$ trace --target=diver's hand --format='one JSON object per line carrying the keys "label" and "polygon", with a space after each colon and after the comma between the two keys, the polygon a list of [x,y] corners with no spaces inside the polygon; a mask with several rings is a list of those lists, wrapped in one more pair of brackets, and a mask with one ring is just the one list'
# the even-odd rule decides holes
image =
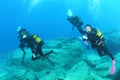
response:
{"label": "diver's hand", "polygon": [[81,38],[81,36],[77,37],[81,40],[86,41],[88,40],[88,37],[85,35],[84,34]]}
{"label": "diver's hand", "polygon": [[79,36],[79,39],[81,39],[87,47],[87,49],[89,49],[89,45],[88,38],[86,35],[81,36],[83,37]]}
{"label": "diver's hand", "polygon": [[69,17],[73,16],[73,14],[71,10],[69,9],[67,13],[67,14]]}
{"label": "diver's hand", "polygon": [[32,54],[33,58],[36,58],[35,54]]}
{"label": "diver's hand", "polygon": [[85,35],[83,35],[82,38],[84,40],[88,40],[88,37]]}

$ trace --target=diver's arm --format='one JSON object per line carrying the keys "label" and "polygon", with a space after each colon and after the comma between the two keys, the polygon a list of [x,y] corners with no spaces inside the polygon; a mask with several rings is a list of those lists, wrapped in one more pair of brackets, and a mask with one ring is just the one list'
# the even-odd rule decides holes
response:
{"label": "diver's arm", "polygon": [[78,30],[83,36],[85,34],[85,30],[84,32],[81,26],[80,26],[76,28],[78,29]]}
{"label": "diver's arm", "polygon": [[72,16],[70,17],[68,16],[67,20],[73,25],[72,30],[74,29],[74,26],[77,27],[78,30],[83,36],[85,33],[82,28],[81,25],[83,25],[83,23],[78,16]]}

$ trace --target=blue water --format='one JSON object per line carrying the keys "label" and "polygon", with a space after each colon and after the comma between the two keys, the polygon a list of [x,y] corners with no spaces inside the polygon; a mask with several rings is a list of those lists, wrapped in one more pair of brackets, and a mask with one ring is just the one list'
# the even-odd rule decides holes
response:
{"label": "blue water", "polygon": [[75,29],[73,32],[71,29],[72,25],[66,20],[67,16],[67,14],[66,14],[68,9],[71,9],[74,15],[82,16],[81,17],[82,19],[85,24],[88,23],[89,23],[94,26],[96,26],[102,29],[103,30],[109,29],[113,29],[115,28],[120,30],[119,28],[120,20],[120,8],[119,10],[120,4],[120,0],[1,0],[0,3],[0,53],[2,54],[6,54],[17,48],[19,43],[19,39],[17,37],[17,30],[16,32],[17,26],[21,26],[27,28],[30,32],[35,33],[39,35],[45,40],[53,39],[59,37],[63,37],[76,36],[80,35],[78,31]]}

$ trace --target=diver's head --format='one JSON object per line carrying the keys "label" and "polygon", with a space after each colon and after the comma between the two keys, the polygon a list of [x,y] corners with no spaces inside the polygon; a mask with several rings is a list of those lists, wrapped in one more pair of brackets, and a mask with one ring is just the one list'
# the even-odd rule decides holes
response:
{"label": "diver's head", "polygon": [[22,30],[21,26],[18,26],[17,30],[20,37],[23,39],[27,38],[28,34],[28,32],[24,27]]}
{"label": "diver's head", "polygon": [[90,33],[92,30],[92,26],[90,24],[86,24],[85,27],[85,31],[86,33]]}

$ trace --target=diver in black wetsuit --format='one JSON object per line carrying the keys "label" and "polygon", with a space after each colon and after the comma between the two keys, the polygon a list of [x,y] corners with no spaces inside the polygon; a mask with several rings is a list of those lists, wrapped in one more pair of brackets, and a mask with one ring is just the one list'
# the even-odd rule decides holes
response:
{"label": "diver in black wetsuit", "polygon": [[99,32],[99,29],[95,28],[94,28],[90,25],[88,23],[85,27],[86,36],[87,36],[89,42],[90,40],[90,43],[93,49],[97,49],[97,51],[99,55],[99,56],[108,55],[112,60],[116,60],[115,59],[113,56],[108,50],[105,44],[105,40],[100,30]]}
{"label": "diver in black wetsuit", "polygon": [[44,58],[48,59],[47,55],[52,54],[50,53],[54,53],[54,51],[52,50],[45,54],[43,54],[42,49],[42,47],[44,43],[42,39],[37,35],[36,34],[32,34],[28,33],[29,32],[25,29],[23,29],[19,28],[18,31],[19,36],[20,40],[20,45],[19,46],[22,50],[24,54],[23,53],[23,57],[22,61],[24,62],[24,58],[26,53],[24,49],[26,47],[30,47],[30,48],[32,52],[32,60],[36,60],[40,58],[41,56],[44,60]]}

